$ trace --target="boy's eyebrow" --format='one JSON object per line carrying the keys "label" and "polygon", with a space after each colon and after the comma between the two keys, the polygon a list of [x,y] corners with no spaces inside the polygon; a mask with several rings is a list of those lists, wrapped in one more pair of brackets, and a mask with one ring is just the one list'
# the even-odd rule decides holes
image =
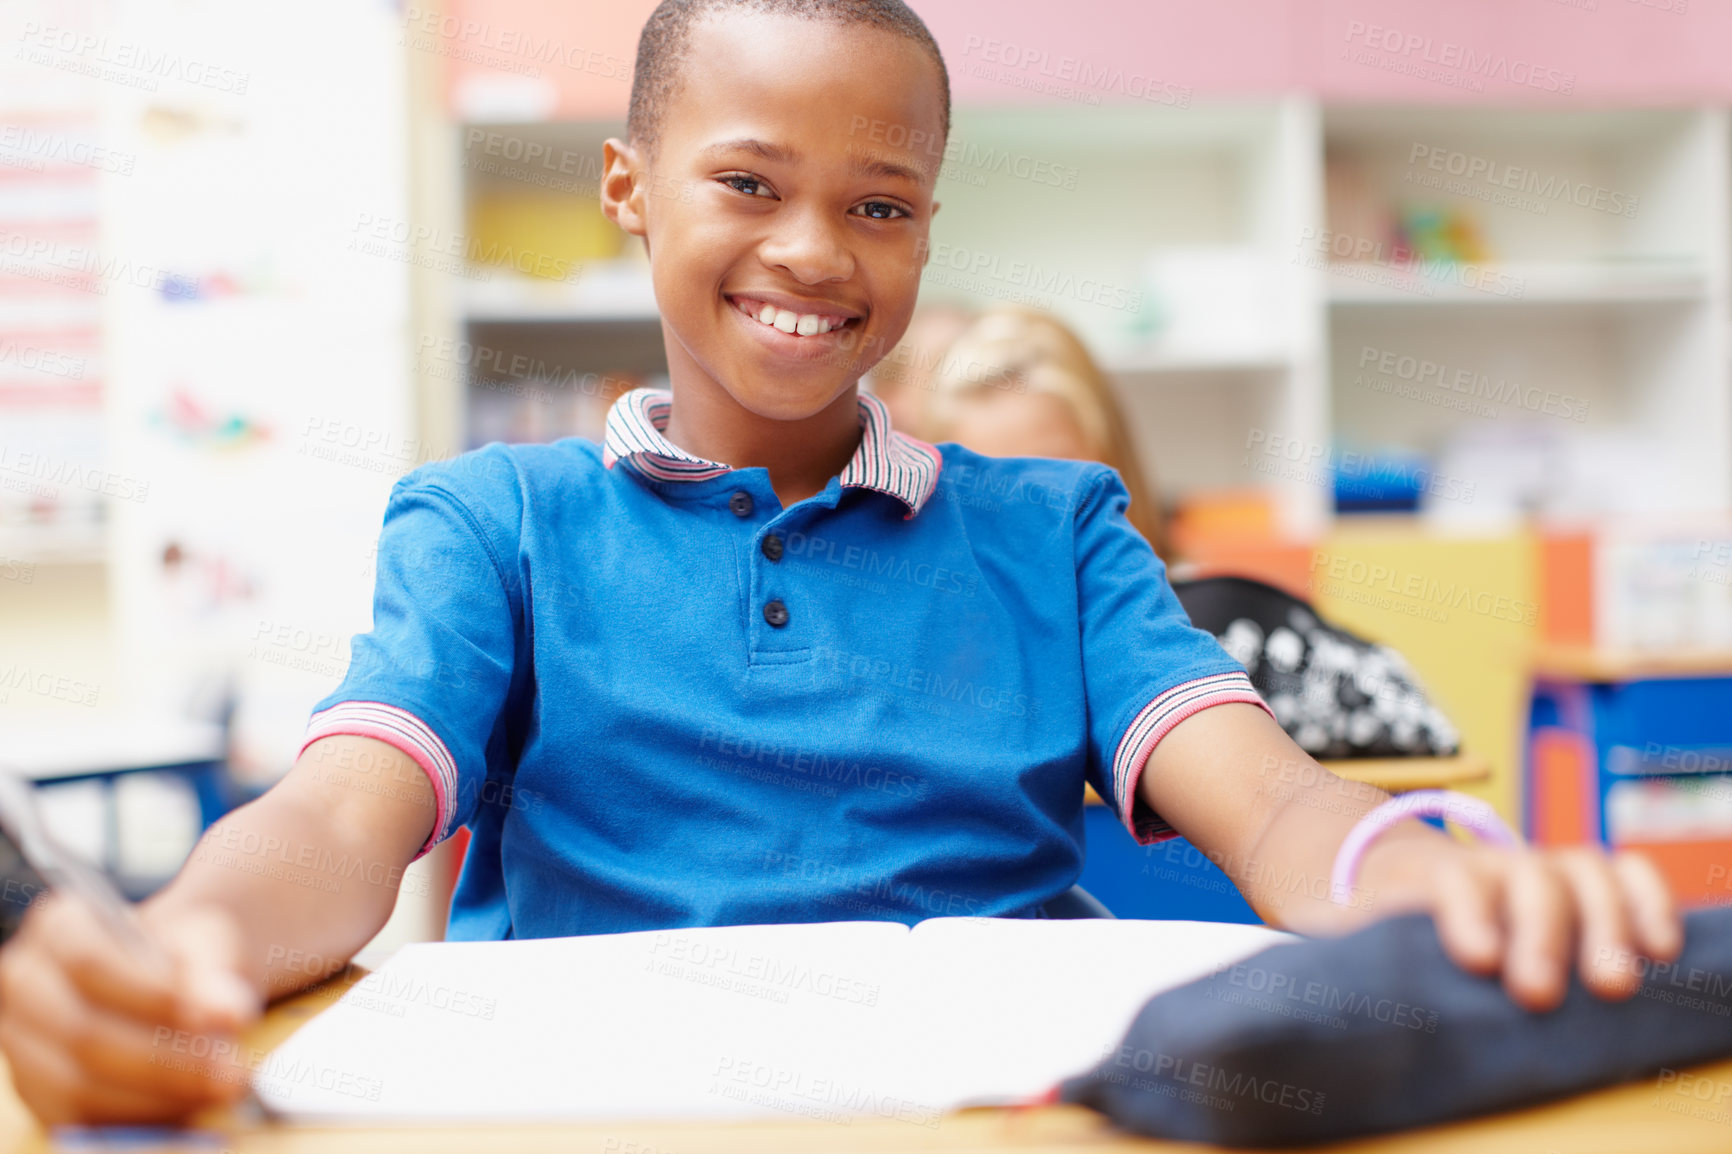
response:
{"label": "boy's eyebrow", "polygon": [[797,159],[797,155],[793,150],[753,138],[738,138],[709,145],[701,151],[705,155],[733,152],[746,152],[766,160],[781,163],[794,163]]}
{"label": "boy's eyebrow", "polygon": [[864,152],[852,152],[854,172],[863,175],[903,179],[916,184],[921,182],[922,174],[918,168],[889,160]]}
{"label": "boy's eyebrow", "polygon": [[[702,150],[703,155],[745,152],[771,162],[792,164],[798,161],[798,153],[787,147],[752,138],[738,138],[709,145]],[[853,170],[859,174],[903,179],[918,184],[922,177],[921,170],[915,166],[898,163],[873,154],[849,149]]]}

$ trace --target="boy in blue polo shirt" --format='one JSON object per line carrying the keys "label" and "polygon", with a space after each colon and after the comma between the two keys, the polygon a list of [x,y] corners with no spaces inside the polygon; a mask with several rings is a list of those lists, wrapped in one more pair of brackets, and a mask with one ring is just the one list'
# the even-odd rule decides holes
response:
{"label": "boy in blue polo shirt", "polygon": [[358,638],[346,681],[316,708],[297,765],[279,786],[214,827],[181,875],[143,913],[171,963],[131,960],[75,902],[47,901],[0,957],[0,1035],[21,1093],[43,1119],[172,1118],[235,1093],[240,1081],[214,1060],[152,1061],[161,1030],[232,1034],[271,996],[308,983],[342,964],[389,916],[403,866],[463,825],[473,833],[450,919],[454,938],[533,937],[717,924],[955,915],[1039,917],[1079,876],[1086,781],[1145,843],[1181,831],[1218,861],[1271,922],[1326,933],[1402,908],[1433,910],[1452,955],[1536,1007],[1557,1001],[1574,958],[1600,993],[1629,994],[1629,978],[1594,962],[1632,948],[1670,958],[1681,943],[1663,884],[1641,859],[1474,849],[1414,823],[1388,832],[1364,858],[1362,901],[1333,905],[1318,888],[1343,837],[1384,796],[1344,790],[1285,737],[1235,662],[1184,618],[1155,555],[1126,521],[1126,490],[1106,467],[1054,460],[993,459],[899,434],[858,379],[901,335],[913,311],[949,115],[947,77],[936,44],[901,0],[666,0],[645,25],[626,140],[606,143],[605,211],[649,250],[673,391],[629,393],[612,408],[603,444],[494,445],[406,476],[391,493],[381,537],[373,632]]}

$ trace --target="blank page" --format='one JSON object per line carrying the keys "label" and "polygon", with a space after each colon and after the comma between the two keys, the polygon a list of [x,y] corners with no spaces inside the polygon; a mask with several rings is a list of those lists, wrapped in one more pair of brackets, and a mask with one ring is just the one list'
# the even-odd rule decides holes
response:
{"label": "blank page", "polygon": [[254,1077],[262,1101],[292,1118],[401,1119],[573,1118],[890,1117],[928,1126],[960,1103],[1020,1100],[1094,1064],[1148,997],[1285,938],[1262,928],[1201,923],[944,918],[919,923],[861,922],[722,927],[506,942],[424,944],[407,947],[272,1053]]}
{"label": "blank page", "polygon": [[1086,919],[1049,921],[982,918],[941,918],[918,923],[910,936],[910,962],[921,973],[919,1019],[932,1024],[925,1054],[928,1079],[910,1092],[956,1105],[1010,1103],[1043,1093],[1064,1078],[1093,1066],[1122,1036],[1134,1016],[1149,999],[1292,937],[1260,926],[1201,922]]}
{"label": "blank page", "polygon": [[799,1106],[812,1091],[794,1080],[846,1075],[851,1052],[826,1040],[885,1030],[882,985],[909,930],[898,922],[855,922],[709,928],[500,942],[427,943],[405,947],[271,1054],[254,1076],[264,1105],[293,1117],[458,1118],[730,1117],[775,1114],[778,1094]]}

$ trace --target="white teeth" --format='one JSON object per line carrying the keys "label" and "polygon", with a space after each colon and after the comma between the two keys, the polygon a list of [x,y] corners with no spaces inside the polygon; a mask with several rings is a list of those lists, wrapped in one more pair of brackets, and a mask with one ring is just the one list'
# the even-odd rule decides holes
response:
{"label": "white teeth", "polygon": [[739,311],[761,323],[792,335],[807,336],[827,333],[847,322],[819,314],[800,314],[767,303],[755,310],[743,300],[738,303]]}

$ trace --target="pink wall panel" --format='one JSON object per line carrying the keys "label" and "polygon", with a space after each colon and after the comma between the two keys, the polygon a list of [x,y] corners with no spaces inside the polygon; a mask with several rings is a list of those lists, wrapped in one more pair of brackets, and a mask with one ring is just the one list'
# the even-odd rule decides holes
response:
{"label": "pink wall panel", "polygon": [[1028,99],[1081,103],[1146,100],[1171,105],[1187,103],[1189,94],[1270,94],[1293,88],[1297,65],[1295,7],[1290,0],[1000,0],[912,0],[939,42],[951,73],[954,98],[960,103],[1012,103]]}
{"label": "pink wall panel", "polygon": [[1446,102],[1517,103],[1556,108],[1578,104],[1686,102],[1732,98],[1732,4],[1724,0],[1295,0],[1308,14],[1298,23],[1305,33],[1306,88],[1328,99],[1442,103]]}
{"label": "pink wall panel", "polygon": [[[445,65],[449,108],[462,119],[458,93],[477,80],[546,91],[549,105],[545,115],[551,119],[624,118],[629,98],[631,70],[641,29],[658,0],[445,0],[446,16],[420,35],[431,34]],[[406,8],[413,14],[416,4],[411,0]],[[411,19],[411,35],[418,27]]]}
{"label": "pink wall panel", "polygon": [[[959,104],[1147,102],[1181,107],[1198,98],[1302,91],[1345,102],[1530,104],[1545,107],[1617,103],[1674,103],[1732,99],[1732,0],[1067,0],[913,0],[945,52]],[[624,116],[637,35],[656,0],[447,0],[449,17],[421,35],[445,59],[450,93],[479,80],[541,88],[553,118]]]}

